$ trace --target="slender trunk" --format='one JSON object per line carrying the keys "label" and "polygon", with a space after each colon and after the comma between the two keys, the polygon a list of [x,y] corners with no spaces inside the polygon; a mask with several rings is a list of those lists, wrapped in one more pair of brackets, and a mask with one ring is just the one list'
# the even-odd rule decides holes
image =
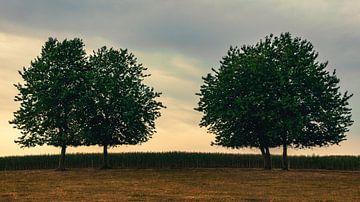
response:
{"label": "slender trunk", "polygon": [[261,152],[264,159],[264,169],[269,170],[271,170],[271,160],[270,151],[268,147],[260,147]]}
{"label": "slender trunk", "polygon": [[287,145],[285,142],[283,145],[283,149],[282,164],[282,170],[289,170],[288,160],[287,153]]}
{"label": "slender trunk", "polygon": [[101,168],[102,169],[106,169],[110,168],[109,165],[108,160],[108,156],[107,145],[104,145],[103,148],[103,164]]}
{"label": "slender trunk", "polygon": [[265,156],[265,151],[264,147],[260,147],[261,152],[262,156]]}
{"label": "slender trunk", "polygon": [[65,169],[65,159],[66,147],[65,145],[61,147],[61,152],[59,160],[59,164],[57,170],[60,171],[64,171]]}
{"label": "slender trunk", "polygon": [[271,156],[270,152],[269,147],[266,147],[265,150],[265,163],[266,161],[265,165],[265,169],[267,170],[271,170],[272,168]]}

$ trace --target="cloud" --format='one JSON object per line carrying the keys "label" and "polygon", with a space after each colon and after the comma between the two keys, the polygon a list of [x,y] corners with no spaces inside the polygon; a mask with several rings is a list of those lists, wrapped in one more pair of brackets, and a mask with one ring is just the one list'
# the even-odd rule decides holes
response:
{"label": "cloud", "polygon": [[[205,64],[193,58],[186,57],[178,53],[172,52],[145,52],[135,51],[138,60],[144,64],[152,75],[145,80],[147,84],[154,87],[158,91],[163,91],[163,96],[159,99],[168,107],[162,111],[162,115],[157,122],[157,132],[150,141],[140,146],[126,147],[127,151],[166,150],[172,150],[205,151],[211,149],[210,143],[213,136],[206,135],[206,132],[198,128],[198,123],[201,115],[193,110],[196,105],[197,100],[194,95],[198,90],[201,79],[199,74],[203,73],[197,67]],[[27,37],[6,33],[0,33],[0,52],[4,53],[0,58],[2,63],[0,80],[1,90],[0,111],[1,115],[0,128],[1,133],[5,134],[0,143],[7,150],[0,150],[0,155],[8,155],[12,154],[20,155],[28,153],[43,153],[47,151],[50,153],[56,153],[57,149],[46,147],[21,150],[13,141],[20,136],[20,131],[13,129],[8,122],[12,117],[12,112],[17,110],[18,104],[12,100],[17,93],[17,89],[13,87],[13,83],[22,82],[18,72],[24,66],[28,66],[33,59],[39,55],[43,41],[37,38]],[[105,44],[109,46],[118,47],[113,45],[113,42],[98,38],[87,38],[84,43],[90,42],[86,52],[91,53],[93,48],[97,48]],[[69,151],[80,152],[97,151],[97,147],[82,147],[70,149]],[[123,147],[119,149],[114,151],[122,151]],[[186,143],[190,140],[191,144]]]}
{"label": "cloud", "polygon": [[[0,0],[0,90],[1,133],[9,132],[9,125],[5,125],[4,117],[8,118],[16,106],[11,101],[16,92],[12,84],[19,80],[17,70],[26,65],[39,54],[43,42],[51,35],[60,39],[78,37],[83,38],[88,53],[104,45],[120,48],[127,48],[136,55],[152,75],[145,81],[157,90],[163,92],[162,100],[168,107],[158,122],[158,132],[150,142],[136,149],[166,148],[192,149],[198,141],[201,148],[207,151],[221,151],[207,146],[213,136],[205,134],[197,125],[201,115],[193,110],[199,100],[195,95],[202,83],[201,78],[213,68],[218,68],[221,57],[225,55],[230,45],[253,44],[270,33],[277,34],[288,31],[312,42],[315,48],[320,54],[319,61],[329,60],[329,70],[336,68],[341,82],[341,89],[354,93],[351,103],[355,124],[352,128],[347,143],[349,148],[355,148],[353,142],[359,142],[360,127],[357,123],[360,119],[360,79],[360,56],[360,25],[360,2],[356,0],[342,1],[333,0],[293,1],[284,0],[264,1],[243,0],[209,1],[204,0],[194,1],[162,1],[158,0],[138,1],[127,0],[123,1],[112,0],[104,2],[94,0],[82,1],[63,0],[59,1],[35,0],[31,1],[11,0],[13,1]],[[360,149],[354,149],[350,152],[360,152]],[[339,148],[338,153],[347,153]],[[11,144],[8,140],[0,144]],[[183,141],[196,142],[189,144]]]}
{"label": "cloud", "polygon": [[270,33],[278,33],[286,31],[290,31],[311,40],[327,40],[325,44],[333,45],[338,42],[348,41],[343,35],[355,37],[359,35],[360,29],[357,23],[360,19],[359,12],[360,6],[358,1],[348,1],[344,2],[316,0],[311,3],[279,0],[273,1],[251,1],[247,0],[239,1],[192,1],[188,0],[175,2],[165,1],[110,1],[106,3],[95,1],[55,1],[37,0],[29,2],[17,0],[3,1],[0,9],[1,29],[8,30],[21,29],[39,34],[60,33],[74,33],[80,35],[86,35],[91,37],[100,36],[134,49],[167,49],[191,55],[196,58],[206,58],[216,63],[230,45],[239,45],[253,43]]}

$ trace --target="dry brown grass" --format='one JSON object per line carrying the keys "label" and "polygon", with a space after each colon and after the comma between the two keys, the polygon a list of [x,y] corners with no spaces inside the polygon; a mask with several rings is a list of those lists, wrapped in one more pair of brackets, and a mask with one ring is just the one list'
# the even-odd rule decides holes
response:
{"label": "dry brown grass", "polygon": [[64,172],[56,172],[52,170],[20,171],[0,171],[0,201],[10,201],[14,200],[21,201],[186,201],[190,200],[199,201],[315,201],[360,201],[360,172],[322,171],[294,171],[285,172],[277,170],[273,171],[234,169],[164,169],[160,170],[144,169],[133,170],[127,169],[105,170],[81,169],[75,169]]}

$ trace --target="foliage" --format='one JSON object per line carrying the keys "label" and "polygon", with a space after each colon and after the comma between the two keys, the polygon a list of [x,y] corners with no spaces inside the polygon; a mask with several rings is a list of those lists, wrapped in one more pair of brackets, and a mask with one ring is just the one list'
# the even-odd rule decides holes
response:
{"label": "foliage", "polygon": [[287,151],[287,146],[292,146],[300,148],[337,144],[345,139],[345,134],[353,122],[351,118],[351,110],[348,106],[348,101],[351,96],[346,91],[343,95],[339,90],[339,80],[334,73],[330,74],[326,69],[328,62],[320,63],[316,60],[318,55],[314,50],[311,43],[298,37],[294,38],[287,32],[278,37],[268,36],[255,45],[231,48],[221,62],[219,70],[213,70],[213,74],[209,74],[203,78],[204,82],[198,94],[200,98],[198,110],[204,114],[199,126],[208,127],[208,131],[216,135],[215,144],[227,147],[237,148],[244,147],[257,147],[261,149],[283,145],[284,149],[284,161],[286,161]]}
{"label": "foliage", "polygon": [[199,107],[195,109],[204,114],[200,124],[203,127],[208,127],[208,131],[215,134],[216,138],[214,144],[232,148],[251,147],[261,148],[260,149],[265,158],[264,167],[270,169],[270,155],[269,148],[277,145],[278,140],[275,135],[273,125],[273,118],[276,112],[272,110],[273,106],[273,94],[277,91],[274,88],[274,78],[277,74],[273,71],[274,63],[267,60],[273,53],[270,43],[270,38],[266,38],[265,42],[261,42],[254,46],[244,46],[240,49],[231,47],[227,54],[222,60],[219,71],[213,69],[214,75],[210,74],[203,78],[204,82],[198,94],[200,96]]}
{"label": "foliage", "polygon": [[83,126],[85,137],[84,137],[86,144],[90,145],[113,146],[127,144],[136,144],[147,141],[155,131],[155,119],[160,116],[159,110],[164,107],[161,102],[154,100],[161,95],[150,87],[143,83],[143,79],[149,75],[144,74],[146,68],[139,64],[133,54],[124,49],[119,50],[109,49],[103,47],[89,57],[89,65],[91,69],[87,75],[87,87],[86,94],[83,98]]}
{"label": "foliage", "polygon": [[84,50],[84,45],[80,39],[66,40],[61,42],[50,37],[42,49],[41,55],[34,60],[29,68],[24,68],[23,72],[19,72],[25,81],[24,85],[19,84],[15,85],[20,92],[14,101],[22,102],[20,109],[14,113],[15,117],[10,123],[21,130],[23,135],[16,142],[25,147],[29,147],[46,144],[61,147],[61,157],[59,163],[59,170],[64,170],[66,146],[91,145],[99,144],[104,147],[104,157],[107,158],[107,147],[125,144],[136,144],[147,141],[155,131],[155,119],[160,116],[159,110],[164,107],[161,102],[155,100],[160,94],[144,84],[143,79],[148,76],[142,73],[147,69],[138,63],[134,55],[126,50],[116,50],[103,47],[96,52],[88,59]]}
{"label": "foliage", "polygon": [[318,54],[313,49],[313,45],[309,42],[298,37],[292,38],[288,32],[273,39],[272,43],[275,53],[272,59],[276,61],[276,68],[274,70],[279,72],[276,85],[278,89],[278,93],[274,97],[277,101],[276,105],[274,109],[277,115],[274,122],[277,126],[277,130],[281,135],[282,143],[302,148],[302,147],[325,146],[339,143],[345,139],[345,133],[352,124],[351,115],[351,110],[348,106],[348,101],[351,97],[347,91],[343,94],[340,92],[339,81],[334,70],[332,74],[326,70],[328,62],[321,63],[317,61]]}
{"label": "foliage", "polygon": [[20,102],[20,109],[14,113],[15,118],[10,123],[14,124],[16,128],[21,129],[22,135],[16,142],[23,147],[31,147],[45,144],[60,147],[69,145],[76,146],[81,144],[79,125],[76,119],[76,115],[79,102],[79,91],[80,87],[84,81],[83,75],[86,70],[86,56],[83,43],[80,39],[66,40],[60,43],[57,39],[49,38],[43,47],[40,56],[35,59],[28,68],[23,67],[23,72],[19,71],[25,83],[15,85],[20,93],[16,96],[15,101]]}

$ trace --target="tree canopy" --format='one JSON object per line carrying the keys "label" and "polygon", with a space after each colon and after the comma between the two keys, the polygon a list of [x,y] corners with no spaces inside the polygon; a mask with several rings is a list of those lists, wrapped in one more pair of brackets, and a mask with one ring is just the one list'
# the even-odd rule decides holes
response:
{"label": "tree canopy", "polygon": [[226,56],[222,59],[219,70],[213,69],[213,74],[209,74],[203,78],[204,82],[198,94],[200,98],[198,110],[204,114],[199,126],[208,127],[209,132],[215,133],[216,137],[214,144],[232,148],[251,147],[259,147],[265,158],[265,167],[270,169],[268,148],[279,146],[283,146],[284,159],[284,169],[288,168],[287,157],[287,145],[300,148],[337,144],[345,139],[345,134],[352,123],[350,109],[347,102],[351,96],[346,91],[343,95],[339,90],[339,80],[335,74],[335,70],[331,75],[326,69],[328,62],[321,63],[316,60],[318,55],[313,49],[313,45],[309,42],[298,37],[294,38],[287,32],[277,37],[270,35],[253,46],[231,47]]}
{"label": "tree canopy", "polygon": [[104,147],[104,168],[108,167],[107,160],[107,147],[112,146],[128,144],[132,145],[147,141],[155,131],[155,119],[160,116],[160,109],[164,107],[161,102],[154,100],[161,95],[150,87],[143,83],[143,79],[149,75],[143,73],[146,69],[143,65],[138,63],[134,55],[125,49],[116,50],[111,48],[102,47],[89,58],[89,65],[91,69],[87,75],[87,79],[86,96],[83,96],[84,109],[82,110],[84,119],[83,124],[85,144],[94,145],[100,145]]}
{"label": "tree canopy", "polygon": [[65,150],[68,145],[77,146],[81,144],[81,136],[79,133],[79,123],[76,118],[77,110],[79,107],[79,90],[84,81],[84,75],[87,70],[86,61],[86,55],[83,42],[79,39],[65,40],[61,42],[53,38],[49,38],[43,47],[40,56],[30,63],[31,65],[19,72],[24,80],[24,84],[15,84],[16,88],[19,90],[19,94],[15,97],[15,101],[20,102],[20,109],[14,113],[15,118],[10,123],[15,124],[16,127],[22,131],[22,136],[16,142],[23,147],[31,147],[45,144],[63,148],[59,164],[59,169],[64,169],[64,164]]}
{"label": "tree canopy", "polygon": [[138,63],[134,55],[125,49],[116,50],[103,47],[89,57],[86,56],[83,42],[79,39],[65,40],[61,42],[51,37],[43,47],[40,55],[26,68],[19,72],[25,84],[15,84],[20,93],[15,97],[15,101],[20,102],[20,108],[14,114],[15,118],[9,122],[22,131],[22,136],[15,142],[24,147],[31,147],[44,144],[61,147],[61,152],[58,170],[64,170],[65,155],[67,146],[94,145],[104,146],[104,168],[108,167],[107,160],[107,147],[126,144],[137,144],[147,141],[155,131],[155,119],[160,116],[160,109],[164,107],[161,102],[155,100],[161,95],[152,88],[144,84],[143,79],[149,75],[145,74],[146,69],[143,65]]}

